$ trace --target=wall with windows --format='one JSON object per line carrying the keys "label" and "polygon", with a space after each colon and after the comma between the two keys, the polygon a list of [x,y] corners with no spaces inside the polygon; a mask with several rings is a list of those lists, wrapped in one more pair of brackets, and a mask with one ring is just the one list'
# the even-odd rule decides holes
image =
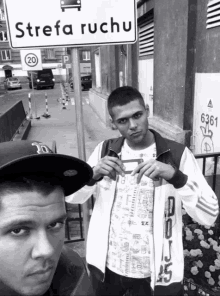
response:
{"label": "wall with windows", "polygon": [[154,5],[154,1],[150,0],[152,1],[145,2],[140,6],[138,8],[138,51],[138,77],[139,89],[144,99],[146,105],[149,109],[150,115],[149,117],[153,117],[153,91],[154,85],[153,81],[154,69],[154,9],[153,11]]}
{"label": "wall with windows", "polygon": [[[198,73],[220,73],[220,22],[219,18],[220,12],[220,1],[199,0],[201,1],[197,7],[197,20],[196,53],[196,67]],[[207,20],[210,23],[206,23]]]}
{"label": "wall with windows", "polygon": [[138,21],[139,29],[139,90],[146,95],[145,99],[153,110],[149,119],[150,127],[156,130],[166,137],[183,143],[189,145],[192,127],[192,107],[193,97],[194,75],[194,50],[196,21],[195,14],[196,0],[185,1],[179,0],[155,0],[153,1],[150,0],[146,1],[141,1],[138,5],[138,13],[139,17]]}
{"label": "wall with windows", "polygon": [[86,47],[87,48],[80,49],[80,69],[81,75],[84,75],[91,74],[91,53],[90,48]]}

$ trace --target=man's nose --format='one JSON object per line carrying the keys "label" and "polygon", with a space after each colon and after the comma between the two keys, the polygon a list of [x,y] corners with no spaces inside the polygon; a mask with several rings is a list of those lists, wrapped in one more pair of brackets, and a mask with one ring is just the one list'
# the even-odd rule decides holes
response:
{"label": "man's nose", "polygon": [[39,232],[34,243],[32,254],[33,259],[41,258],[45,258],[45,259],[49,258],[53,255],[54,251],[53,238],[48,235],[46,231],[43,231]]}
{"label": "man's nose", "polygon": [[130,119],[129,122],[129,128],[132,129],[132,130],[137,128],[137,124],[135,120],[134,119]]}

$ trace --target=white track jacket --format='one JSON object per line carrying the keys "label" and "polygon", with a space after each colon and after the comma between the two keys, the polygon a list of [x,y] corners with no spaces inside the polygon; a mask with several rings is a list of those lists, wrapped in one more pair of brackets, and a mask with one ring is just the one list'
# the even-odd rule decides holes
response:
{"label": "white track jacket", "polygon": [[[170,184],[162,178],[155,182],[154,208],[153,219],[153,242],[154,246],[151,253],[151,285],[154,290],[155,285],[162,285],[166,286],[183,280],[184,264],[182,237],[182,206],[191,217],[202,225],[212,225],[215,221],[219,212],[218,200],[215,194],[207,183],[195,158],[189,149],[185,147],[182,154],[179,169],[183,174],[187,176],[185,184],[180,188],[175,188],[175,184]],[[95,191],[96,199],[89,227],[86,256],[87,263],[97,268],[103,275],[102,281],[104,279],[108,246],[108,239],[111,214],[111,210],[113,205],[116,186],[116,182],[105,176],[101,181],[92,186],[86,186],[70,196],[66,197],[66,202],[77,204],[81,204],[88,200]],[[92,167],[96,166],[101,157],[101,153],[103,141],[95,148],[87,163]],[[172,154],[172,141],[163,138],[154,131],[157,148],[168,143],[169,149],[163,152],[170,151]]]}

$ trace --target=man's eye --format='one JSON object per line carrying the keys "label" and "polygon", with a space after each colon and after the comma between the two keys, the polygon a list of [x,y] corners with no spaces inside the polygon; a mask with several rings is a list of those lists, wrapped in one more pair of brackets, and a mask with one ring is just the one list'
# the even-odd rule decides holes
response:
{"label": "man's eye", "polygon": [[10,233],[14,236],[21,236],[27,233],[28,230],[25,228],[17,228],[10,231]]}
{"label": "man's eye", "polygon": [[54,229],[54,230],[63,228],[65,224],[64,220],[63,222],[55,222],[49,225],[49,229]]}
{"label": "man's eye", "polygon": [[134,119],[135,117],[136,119],[141,117],[142,113],[138,113],[134,115]]}
{"label": "man's eye", "polygon": [[119,124],[124,124],[128,121],[125,119],[121,119],[120,121],[119,119]]}

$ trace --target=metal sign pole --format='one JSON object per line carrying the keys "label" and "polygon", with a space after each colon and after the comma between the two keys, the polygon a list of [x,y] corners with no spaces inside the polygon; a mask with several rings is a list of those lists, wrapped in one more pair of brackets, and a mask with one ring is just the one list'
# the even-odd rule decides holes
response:
{"label": "metal sign pole", "polygon": [[[80,69],[80,65],[79,52],[78,48],[71,48],[72,71],[72,75],[74,84],[74,92],[76,109],[76,120],[77,136],[78,150],[78,154],[79,158],[85,161],[86,161],[85,141],[84,132],[83,110],[82,103],[81,81]],[[88,202],[85,202],[82,207],[83,209],[83,222],[84,226],[85,242],[86,244],[89,222],[89,206]]]}
{"label": "metal sign pole", "polygon": [[34,102],[35,115],[35,119],[39,119],[41,118],[37,116],[37,108],[36,99],[34,95],[34,88],[33,77],[33,73],[31,70],[31,77],[32,91],[32,95],[33,93],[32,97]]}

